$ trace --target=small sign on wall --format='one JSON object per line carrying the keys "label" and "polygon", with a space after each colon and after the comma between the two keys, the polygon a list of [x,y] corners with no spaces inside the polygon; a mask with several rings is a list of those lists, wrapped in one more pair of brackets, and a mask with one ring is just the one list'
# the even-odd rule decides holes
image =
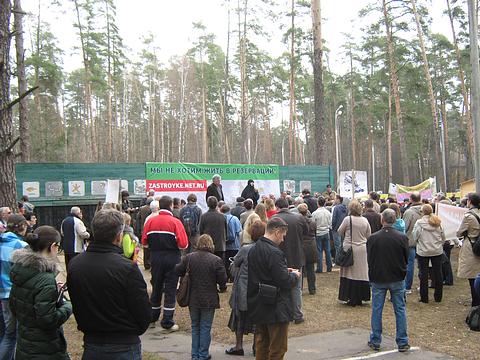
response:
{"label": "small sign on wall", "polygon": [[300,181],[300,187],[299,192],[304,191],[302,190],[309,189],[307,190],[312,191],[311,185],[311,181]]}
{"label": "small sign on wall", "polygon": [[23,191],[23,195],[30,196],[28,197],[36,198],[40,197],[40,183],[38,182],[23,182],[22,185]]}
{"label": "small sign on wall", "polygon": [[50,181],[45,183],[45,196],[48,197],[59,197],[63,196],[63,183],[60,181]]}
{"label": "small sign on wall", "polygon": [[85,182],[83,181],[70,181],[68,182],[69,192],[69,196],[74,197],[85,196]]}
{"label": "small sign on wall", "polygon": [[106,194],[106,190],[107,182],[105,181],[91,181],[91,194],[94,196],[103,196]]}
{"label": "small sign on wall", "polygon": [[134,180],[134,191],[135,195],[145,195],[146,193],[146,180],[136,179],[138,180]]}
{"label": "small sign on wall", "polygon": [[290,194],[296,193],[295,192],[295,180],[284,180],[284,191],[286,192],[290,192]]}

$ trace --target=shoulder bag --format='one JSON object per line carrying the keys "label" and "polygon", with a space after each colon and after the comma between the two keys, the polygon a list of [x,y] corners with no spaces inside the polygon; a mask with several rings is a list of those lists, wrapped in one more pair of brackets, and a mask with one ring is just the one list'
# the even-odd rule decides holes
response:
{"label": "shoulder bag", "polygon": [[[480,257],[480,235],[473,239],[473,241],[467,234],[466,238],[467,237],[471,245],[473,253],[475,255]],[[479,224],[480,224],[480,219],[476,214],[472,212],[471,214],[473,215]]]}
{"label": "shoulder bag", "polygon": [[190,270],[189,265],[190,259],[188,259],[187,262],[187,266],[186,271],[184,276],[180,278],[179,286],[178,287],[176,296],[177,298],[177,302],[180,307],[185,307],[189,305],[190,291],[190,283],[189,272]]}
{"label": "shoulder bag", "polygon": [[354,264],[353,253],[352,221],[352,217],[350,215],[350,237],[351,245],[346,252],[343,248],[343,243],[339,251],[336,255],[335,258],[335,264],[336,264],[342,267],[349,267],[353,265]]}

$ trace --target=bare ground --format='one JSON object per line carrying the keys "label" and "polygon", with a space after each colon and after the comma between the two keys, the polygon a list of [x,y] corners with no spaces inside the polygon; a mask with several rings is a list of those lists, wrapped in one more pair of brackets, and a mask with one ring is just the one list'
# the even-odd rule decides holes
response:
{"label": "bare ground", "polygon": [[[417,291],[407,297],[407,307],[408,329],[411,345],[417,346],[437,352],[449,354],[459,359],[477,359],[480,352],[480,333],[470,331],[464,322],[470,307],[470,291],[467,280],[461,279],[455,279],[455,285],[444,287],[443,301],[439,304],[432,301],[428,304],[418,303],[419,295]],[[290,337],[353,327],[370,329],[370,304],[352,308],[342,304],[337,301],[339,279],[339,271],[329,273],[317,274],[317,293],[314,297],[305,292],[303,298],[304,302],[305,324],[290,326]],[[230,309],[228,305],[229,292],[225,294],[220,294],[221,302],[221,308],[216,313],[212,332],[214,341],[225,344],[229,346],[234,344],[234,334],[226,327],[230,314]],[[72,317],[64,326],[70,354],[73,360],[81,358],[82,334],[77,330],[75,321]],[[395,337],[395,320],[391,304],[387,301],[385,305],[383,320],[384,334]],[[178,308],[175,317],[181,329],[188,332],[191,328],[187,308]],[[144,353],[144,359],[151,360],[161,360],[157,355]],[[458,248],[452,252],[453,267],[455,273]],[[418,279],[414,278],[414,287],[418,286]],[[244,340],[252,342],[251,335]],[[432,289],[429,297],[433,299]],[[144,274],[149,278],[149,273]]]}

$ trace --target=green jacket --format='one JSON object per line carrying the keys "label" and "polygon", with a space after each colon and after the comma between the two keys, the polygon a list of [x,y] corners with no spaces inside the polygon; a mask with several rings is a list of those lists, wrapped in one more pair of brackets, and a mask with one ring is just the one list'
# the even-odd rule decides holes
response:
{"label": "green jacket", "polygon": [[58,291],[55,277],[57,273],[55,259],[49,259],[39,253],[33,252],[29,247],[13,252],[12,259],[13,264],[10,275],[13,285],[10,296],[10,307],[18,322],[18,333],[16,355],[16,360],[29,359],[47,359],[51,360],[60,359],[69,359],[67,352],[67,346],[61,326],[69,317],[72,313],[71,302],[65,301],[61,305],[57,305]]}

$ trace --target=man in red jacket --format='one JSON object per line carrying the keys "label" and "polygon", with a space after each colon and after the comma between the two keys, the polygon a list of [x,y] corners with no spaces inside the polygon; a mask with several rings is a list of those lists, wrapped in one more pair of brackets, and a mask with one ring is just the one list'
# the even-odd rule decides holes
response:
{"label": "man in red jacket", "polygon": [[148,220],[144,227],[142,238],[142,244],[150,249],[151,272],[152,276],[152,292],[150,301],[152,305],[152,326],[159,319],[162,299],[162,294],[164,295],[163,304],[163,316],[161,321],[161,325],[165,332],[171,332],[176,331],[180,328],[173,322],[173,317],[175,309],[175,299],[178,277],[174,270],[176,264],[180,263],[181,255],[180,250],[188,248],[188,239],[183,225],[180,220],[174,217],[172,213],[173,205],[172,197],[164,196],[159,200],[160,210],[159,215]]}

